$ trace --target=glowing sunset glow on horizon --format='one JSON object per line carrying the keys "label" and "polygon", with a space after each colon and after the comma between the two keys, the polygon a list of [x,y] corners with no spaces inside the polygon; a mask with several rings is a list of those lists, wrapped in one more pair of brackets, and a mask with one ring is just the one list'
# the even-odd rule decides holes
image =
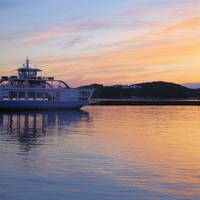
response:
{"label": "glowing sunset glow on horizon", "polygon": [[28,54],[31,60],[33,65],[37,65],[49,75],[53,75],[58,78],[65,80],[69,85],[76,86],[94,83],[111,84],[130,84],[139,82],[154,81],[169,81],[183,84],[186,83],[200,83],[200,1],[194,0],[189,1],[185,0],[138,0],[134,1],[130,0],[111,0],[107,1],[103,0],[60,0],[56,1],[50,0],[43,1],[23,0],[16,1],[10,0],[0,0],[0,21],[1,25],[0,36],[1,51],[0,58],[0,75],[12,75],[15,69],[20,66]]}

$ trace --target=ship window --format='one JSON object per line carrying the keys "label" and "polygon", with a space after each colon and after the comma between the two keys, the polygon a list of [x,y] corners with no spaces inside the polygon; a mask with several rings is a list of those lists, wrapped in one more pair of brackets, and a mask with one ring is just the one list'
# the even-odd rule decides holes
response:
{"label": "ship window", "polygon": [[22,81],[18,80],[14,82],[13,83],[15,87],[25,87],[25,81]]}
{"label": "ship window", "polygon": [[42,92],[37,92],[36,95],[37,95],[37,99],[40,99],[38,100],[43,99],[43,95],[44,96]]}
{"label": "ship window", "polygon": [[9,97],[12,101],[12,99],[17,99],[17,92],[15,91],[10,91],[9,93]]}
{"label": "ship window", "polygon": [[29,81],[29,87],[31,88],[40,87],[41,86],[41,82],[39,81]]}
{"label": "ship window", "polygon": [[19,83],[19,87],[25,87],[26,84],[25,81],[20,81]]}
{"label": "ship window", "polygon": [[21,100],[25,100],[25,92],[19,92],[19,99]]}
{"label": "ship window", "polygon": [[29,87],[32,88],[36,87],[36,85],[34,81],[29,81]]}
{"label": "ship window", "polygon": [[52,99],[51,95],[46,92],[45,95],[45,100],[51,101]]}
{"label": "ship window", "polygon": [[30,100],[34,100],[35,98],[35,92],[28,92],[28,99]]}
{"label": "ship window", "polygon": [[2,100],[8,100],[10,99],[6,96],[4,96],[3,95]]}

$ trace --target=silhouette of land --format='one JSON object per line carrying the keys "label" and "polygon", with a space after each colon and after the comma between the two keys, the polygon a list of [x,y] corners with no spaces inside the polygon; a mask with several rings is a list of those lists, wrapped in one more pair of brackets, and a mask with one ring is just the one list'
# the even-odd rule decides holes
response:
{"label": "silhouette of land", "polygon": [[92,97],[95,105],[199,105],[200,89],[193,89],[183,86],[179,84],[172,83],[160,81],[158,82],[152,82],[142,83],[130,85],[121,85],[105,86],[101,84],[94,84],[82,86],[79,88],[91,88],[95,89]]}

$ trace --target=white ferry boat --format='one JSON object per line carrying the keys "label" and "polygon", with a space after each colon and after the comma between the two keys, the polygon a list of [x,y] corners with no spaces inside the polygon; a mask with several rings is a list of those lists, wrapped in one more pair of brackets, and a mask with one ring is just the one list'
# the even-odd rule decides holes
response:
{"label": "white ferry boat", "polygon": [[55,80],[54,77],[42,77],[37,75],[37,73],[43,71],[38,68],[30,67],[30,62],[27,57],[25,64],[21,68],[17,69],[18,73],[18,76],[2,76],[0,80],[0,108],[5,110],[9,109],[78,109],[89,104],[93,91],[90,89],[75,89],[71,88],[63,81],[59,80]]}

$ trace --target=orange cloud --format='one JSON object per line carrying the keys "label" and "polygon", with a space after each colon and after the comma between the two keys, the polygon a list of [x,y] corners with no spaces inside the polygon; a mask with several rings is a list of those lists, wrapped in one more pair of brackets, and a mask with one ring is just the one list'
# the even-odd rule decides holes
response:
{"label": "orange cloud", "polygon": [[25,44],[32,44],[41,42],[56,38],[65,34],[66,32],[66,30],[64,29],[57,29],[49,31],[48,31],[35,34],[35,35],[25,38],[23,41]]}
{"label": "orange cloud", "polygon": [[[145,81],[162,80],[180,82],[191,79],[194,74],[190,72],[192,67],[194,68],[200,62],[192,63],[199,58],[200,52],[200,41],[179,41],[175,43],[167,44],[151,45],[141,49],[129,48],[123,48],[106,51],[101,51],[94,53],[90,53],[80,56],[71,58],[59,59],[45,59],[41,62],[42,66],[45,62],[49,67],[50,73],[54,74],[59,77],[66,80],[72,80],[73,85],[76,79],[78,80],[76,85],[83,83],[90,82],[90,83],[98,81],[98,82],[110,84],[115,83],[131,83]],[[195,73],[200,72],[200,70],[196,69]],[[73,77],[82,77],[78,79]]]}
{"label": "orange cloud", "polygon": [[194,18],[193,18],[177,22],[171,24],[163,30],[163,33],[170,34],[168,33],[173,33],[177,31],[194,31],[194,29],[198,29],[200,32],[200,17],[196,17]]}
{"label": "orange cloud", "polygon": [[[200,81],[199,75],[200,71],[199,67],[200,63],[200,41],[199,37],[200,31],[200,16],[181,17],[175,14],[162,22],[158,17],[151,21],[147,20],[139,20],[139,26],[137,20],[129,21],[118,19],[114,19],[110,21],[97,21],[93,20],[80,22],[69,26],[62,26],[27,37],[23,40],[24,44],[36,45],[56,39],[60,38],[61,45],[54,51],[54,45],[51,51],[51,55],[46,55],[41,59],[37,58],[38,65],[45,66],[49,66],[42,68],[47,72],[67,81],[74,85],[79,85],[88,83],[97,82],[108,84],[120,83],[129,84],[137,82],[159,80],[172,81],[181,83],[184,82]],[[84,40],[84,44],[79,45],[77,49],[73,50],[72,45],[82,41],[82,34],[90,30],[91,37]],[[63,40],[68,40],[70,48],[63,48],[64,44]],[[68,35],[73,37],[69,42]],[[91,30],[98,30],[94,34]],[[168,10],[168,14],[173,12]],[[101,29],[105,31],[103,35]],[[49,47],[45,49],[49,52]],[[117,29],[112,30],[113,26]],[[72,53],[69,56],[68,52]]]}

